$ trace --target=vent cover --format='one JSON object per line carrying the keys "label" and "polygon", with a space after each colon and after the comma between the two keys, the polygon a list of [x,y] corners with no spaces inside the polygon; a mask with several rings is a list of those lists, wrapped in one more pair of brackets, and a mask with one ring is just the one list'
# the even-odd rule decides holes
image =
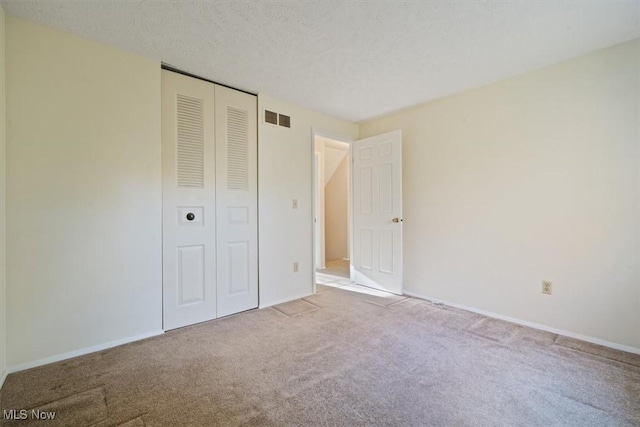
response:
{"label": "vent cover", "polygon": [[227,190],[248,190],[248,112],[233,107],[227,106]]}
{"label": "vent cover", "polygon": [[278,114],[274,112],[267,110],[265,110],[265,117],[264,119],[266,123],[268,123],[276,125],[278,124]]}
{"label": "vent cover", "polygon": [[290,128],[290,116],[279,114],[279,125],[285,127]]}
{"label": "vent cover", "polygon": [[204,184],[204,141],[203,118],[203,100],[177,94],[177,183],[178,187],[188,187],[203,188]]}
{"label": "vent cover", "polygon": [[290,116],[271,111],[264,109],[264,122],[278,126],[278,125],[283,127],[290,128],[291,126],[291,120]]}

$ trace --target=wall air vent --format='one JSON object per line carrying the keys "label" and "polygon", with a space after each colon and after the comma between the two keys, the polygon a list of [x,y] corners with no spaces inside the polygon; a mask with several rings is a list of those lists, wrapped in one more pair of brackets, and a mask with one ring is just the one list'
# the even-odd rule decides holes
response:
{"label": "wall air vent", "polygon": [[290,116],[279,114],[279,125],[288,128],[290,128]]}
{"label": "wall air vent", "polygon": [[276,125],[278,124],[278,114],[274,112],[265,109],[265,113],[264,118],[265,123],[268,123]]}
{"label": "wall air vent", "polygon": [[264,109],[264,123],[272,124],[278,126],[278,125],[283,127],[290,128],[291,126],[291,120],[290,116],[271,111]]}

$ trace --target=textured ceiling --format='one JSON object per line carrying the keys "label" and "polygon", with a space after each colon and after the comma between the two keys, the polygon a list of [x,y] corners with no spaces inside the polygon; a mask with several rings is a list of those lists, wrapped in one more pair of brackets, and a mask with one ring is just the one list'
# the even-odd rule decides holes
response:
{"label": "textured ceiling", "polygon": [[213,80],[253,92],[262,92],[322,112],[353,121],[360,121],[423,102],[506,78],[628,40],[640,37],[640,1],[448,1],[252,1],[56,0],[2,0],[8,13],[154,58]]}

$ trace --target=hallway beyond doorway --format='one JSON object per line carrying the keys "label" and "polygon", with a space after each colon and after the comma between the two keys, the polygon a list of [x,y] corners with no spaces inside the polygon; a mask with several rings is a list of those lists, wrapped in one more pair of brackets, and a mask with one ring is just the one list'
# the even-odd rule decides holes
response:
{"label": "hallway beyond doorway", "polygon": [[317,269],[316,272],[325,275],[335,276],[339,278],[350,278],[350,264],[349,260],[339,259],[339,260],[326,261],[326,268],[322,269]]}

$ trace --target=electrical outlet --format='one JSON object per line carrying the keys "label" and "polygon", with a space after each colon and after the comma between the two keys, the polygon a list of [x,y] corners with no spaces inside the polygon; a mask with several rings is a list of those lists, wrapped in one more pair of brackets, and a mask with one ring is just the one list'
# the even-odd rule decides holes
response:
{"label": "electrical outlet", "polygon": [[298,272],[299,268],[299,264],[298,262],[294,262],[293,265],[293,272]]}
{"label": "electrical outlet", "polygon": [[292,202],[292,208],[294,209],[298,209],[298,201],[297,199],[293,199]]}
{"label": "electrical outlet", "polygon": [[543,281],[542,284],[542,293],[551,295],[552,293],[552,282],[548,281]]}

